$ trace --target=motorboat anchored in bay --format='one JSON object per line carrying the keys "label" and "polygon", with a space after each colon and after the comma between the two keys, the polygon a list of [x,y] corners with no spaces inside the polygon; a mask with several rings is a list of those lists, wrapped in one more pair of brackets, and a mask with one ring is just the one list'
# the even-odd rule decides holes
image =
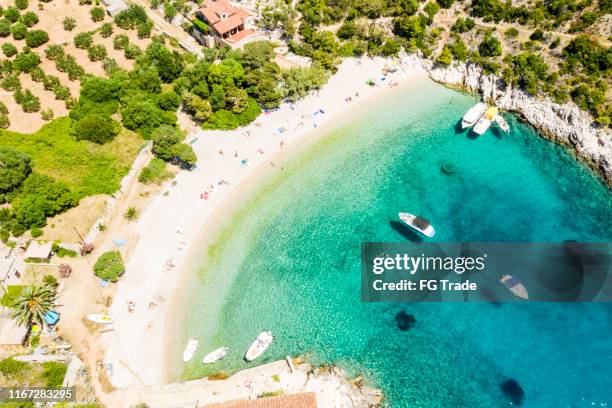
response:
{"label": "motorboat anchored in bay", "polygon": [[408,213],[403,212],[398,214],[400,219],[407,225],[418,232],[426,236],[432,238],[435,234],[435,230],[429,221],[421,217]]}
{"label": "motorboat anchored in bay", "polygon": [[205,356],[202,361],[203,364],[209,364],[213,363],[222,359],[226,356],[227,352],[230,349],[227,347],[222,347],[213,351]]}
{"label": "motorboat anchored in bay", "polygon": [[528,293],[525,287],[519,278],[515,276],[505,274],[500,277],[500,282],[504,284],[514,295],[522,299],[527,300],[529,299]]}
{"label": "motorboat anchored in bay", "polygon": [[498,115],[498,107],[489,107],[486,111],[482,117],[481,117],[473,128],[473,130],[477,135],[481,135],[485,133],[489,128]]}
{"label": "motorboat anchored in bay", "polygon": [[479,102],[468,110],[465,114],[462,119],[462,129],[470,128],[475,125],[485,112],[487,110],[487,106],[485,103]]}
{"label": "motorboat anchored in bay", "polygon": [[270,346],[274,339],[273,334],[269,331],[264,331],[259,334],[255,340],[248,349],[245,355],[245,360],[250,362],[256,359],[264,353],[266,349]]}
{"label": "motorboat anchored in bay", "polygon": [[506,121],[505,121],[501,115],[497,115],[495,119],[495,121],[504,132],[508,133],[509,131],[509,126]]}

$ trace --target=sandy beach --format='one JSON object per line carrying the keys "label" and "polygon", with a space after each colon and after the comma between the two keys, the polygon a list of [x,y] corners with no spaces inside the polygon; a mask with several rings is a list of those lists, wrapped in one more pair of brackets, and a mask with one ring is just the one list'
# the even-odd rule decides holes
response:
{"label": "sandy beach", "polygon": [[[105,364],[115,387],[123,388],[132,385],[157,385],[165,382],[165,346],[168,314],[172,309],[173,299],[180,296],[176,290],[198,243],[209,235],[214,221],[240,191],[263,170],[275,167],[290,150],[324,135],[333,127],[350,120],[351,113],[398,89],[415,77],[426,75],[419,65],[408,60],[399,64],[396,72],[389,74],[382,80],[382,70],[389,61],[381,58],[348,59],[343,62],[338,71],[321,90],[293,104],[285,103],[276,111],[263,114],[250,126],[232,131],[194,131],[188,135],[186,141],[191,143],[198,157],[198,166],[193,172],[183,171],[143,208],[139,221],[132,225],[137,242],[127,261],[125,274],[119,283],[109,312],[115,317],[114,330],[101,334],[105,350]],[[376,81],[376,86],[366,85],[368,79]],[[132,310],[128,310],[128,302],[135,304]]]}

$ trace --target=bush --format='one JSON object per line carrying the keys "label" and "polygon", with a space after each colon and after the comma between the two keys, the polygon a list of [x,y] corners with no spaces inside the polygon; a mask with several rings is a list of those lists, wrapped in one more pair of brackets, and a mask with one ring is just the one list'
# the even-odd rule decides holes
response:
{"label": "bush", "polygon": [[174,145],[170,149],[170,153],[172,157],[172,161],[177,163],[184,167],[192,167],[197,162],[197,157],[194,152],[191,146],[185,143],[179,143]]}
{"label": "bush", "polygon": [[52,120],[54,116],[54,113],[52,109],[48,108],[41,111],[41,116],[43,120],[48,121]]}
{"label": "bush", "polygon": [[[52,275],[45,275],[43,278],[43,284],[52,288],[56,288],[60,285],[56,277]],[[42,232],[39,228],[34,228],[33,227],[32,232],[36,229]]]}
{"label": "bush", "polygon": [[9,75],[4,78],[0,83],[0,87],[1,87],[6,90],[9,91],[15,90],[21,88],[20,78],[16,75]]}
{"label": "bush", "polygon": [[31,48],[35,48],[49,41],[49,36],[45,31],[41,30],[32,30],[26,34],[25,39],[27,46]]}
{"label": "bush", "polygon": [[107,57],[107,52],[106,48],[102,45],[92,45],[87,49],[88,57],[91,61],[100,61]]}
{"label": "bush", "polygon": [[126,59],[135,59],[142,54],[142,51],[137,45],[133,44],[129,44],[124,50],[124,55]]}
{"label": "bush", "polygon": [[20,13],[19,9],[16,8],[11,6],[6,9],[4,13],[4,16],[10,23],[14,23],[18,21],[20,17]]}
{"label": "bush", "polygon": [[15,0],[15,5],[18,9],[23,10],[24,10],[28,7],[29,3],[29,1],[27,0]]}
{"label": "bush", "polygon": [[77,122],[74,127],[74,134],[77,140],[88,140],[95,143],[103,144],[112,140],[119,133],[119,127],[116,122],[109,117],[96,113],[91,113]]}
{"label": "bush", "polygon": [[74,43],[76,47],[82,49],[86,49],[91,46],[93,40],[92,35],[92,33],[88,32],[78,33],[74,38]]}
{"label": "bush", "polygon": [[2,51],[6,57],[10,58],[11,57],[17,54],[18,50],[17,49],[13,44],[9,43],[6,43],[2,45]]}
{"label": "bush", "polygon": [[129,43],[129,38],[124,34],[117,34],[113,39],[113,47],[118,50],[123,49],[125,50],[128,47]]}
{"label": "bush", "polygon": [[0,20],[0,37],[6,37],[10,35],[11,31],[10,24],[11,23],[4,19],[2,20]]}
{"label": "bush", "polygon": [[62,386],[65,375],[67,370],[67,366],[65,363],[53,362],[43,362],[43,371],[41,375],[45,382],[45,386],[49,388],[58,388]]}
{"label": "bush", "polygon": [[11,29],[11,33],[14,39],[16,40],[20,40],[24,39],[27,33],[27,27],[24,23],[19,22],[15,24],[14,24]]}
{"label": "bush", "polygon": [[39,19],[36,13],[32,12],[27,12],[23,15],[22,19],[23,23],[28,27],[32,27],[34,25],[38,23]]}
{"label": "bush", "polygon": [[22,372],[29,368],[29,364],[25,362],[19,361],[11,357],[10,357],[0,360],[0,371],[3,375],[8,376],[13,376]]}
{"label": "bush", "polygon": [[[20,297],[25,286],[21,285],[9,285],[6,289],[6,291],[0,299],[0,305],[7,307],[11,307],[15,302],[18,297]],[[3,372],[2,368],[0,368],[0,372]],[[1,361],[0,364],[1,367]]]}
{"label": "bush", "polygon": [[96,275],[100,278],[107,281],[116,282],[121,275],[126,271],[119,251],[110,251],[101,255],[94,265],[93,269]]}
{"label": "bush", "polygon": [[43,233],[42,229],[38,228],[39,227],[35,227],[31,229],[31,236],[34,238],[42,237]]}
{"label": "bush", "polygon": [[64,30],[68,31],[72,31],[76,26],[76,21],[74,18],[70,17],[66,17],[62,22]]}
{"label": "bush", "polygon": [[142,23],[137,26],[137,37],[141,39],[144,38],[149,38],[153,27],[153,23],[152,22],[148,22],[146,23]]}
{"label": "bush", "polygon": [[106,23],[101,26],[99,31],[101,36],[104,38],[107,38],[111,36],[113,32],[113,27],[112,23]]}
{"label": "bush", "polygon": [[179,107],[181,103],[181,96],[177,94],[177,93],[173,91],[164,92],[158,95],[157,102],[158,106],[162,109],[168,111],[176,111]]}
{"label": "bush", "polygon": [[29,73],[41,63],[40,58],[37,54],[30,51],[25,51],[27,52],[22,52],[18,54],[15,58],[13,66],[16,71]]}
{"label": "bush", "polygon": [[105,16],[105,12],[103,8],[99,7],[95,7],[90,10],[90,14],[91,18],[94,22],[98,22],[103,20]]}
{"label": "bush", "polygon": [[17,89],[14,93],[14,97],[17,103],[21,105],[23,112],[29,113],[36,112],[40,110],[40,99],[36,96],[28,89],[21,91],[21,89]]}
{"label": "bush", "polygon": [[65,55],[65,52],[63,46],[59,45],[49,45],[45,50],[45,54],[46,58],[50,60],[55,61]]}
{"label": "bush", "polygon": [[138,180],[144,184],[148,184],[153,182],[160,183],[168,179],[173,177],[173,172],[166,170],[166,163],[162,160],[155,157],[151,161],[147,166],[143,168],[139,176]]}
{"label": "bush", "polygon": [[502,55],[502,50],[501,45],[499,41],[496,37],[492,36],[487,36],[481,43],[478,48],[480,55],[484,57],[494,57]]}
{"label": "bush", "polygon": [[130,5],[128,9],[121,12],[114,18],[115,22],[120,28],[127,29],[132,29],[136,28],[139,24],[148,22],[148,18],[145,10],[141,6],[135,5]]}
{"label": "bush", "polygon": [[33,81],[38,82],[44,82],[46,76],[42,69],[38,66],[37,66],[30,71],[30,77],[31,75]]}

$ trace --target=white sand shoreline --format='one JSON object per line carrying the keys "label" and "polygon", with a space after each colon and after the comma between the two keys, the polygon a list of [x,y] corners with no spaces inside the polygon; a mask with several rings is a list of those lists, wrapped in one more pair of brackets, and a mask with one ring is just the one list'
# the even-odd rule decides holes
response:
{"label": "white sand shoreline", "polygon": [[[209,229],[235,196],[275,160],[280,162],[287,153],[330,132],[330,128],[347,120],[348,114],[399,88],[386,85],[391,81],[403,85],[416,75],[426,76],[425,71],[414,65],[405,65],[381,82],[381,70],[387,61],[381,58],[355,60],[345,60],[338,71],[317,95],[310,95],[293,105],[285,104],[277,111],[259,117],[253,125],[230,132],[214,131],[198,131],[196,135],[189,135],[187,141],[197,138],[193,146],[198,156],[198,169],[193,172],[182,172],[176,177],[177,184],[163,189],[171,193],[153,198],[134,227],[140,239],[126,265],[126,273],[120,282],[110,311],[115,317],[114,331],[103,334],[103,343],[106,349],[105,361],[113,366],[111,378],[113,385],[120,388],[132,385],[161,385],[165,379],[165,340],[168,317],[188,265],[199,245],[195,245],[211,234]],[[175,266],[169,273],[163,265],[171,258]],[[128,300],[137,303],[134,312],[130,314],[127,309]],[[381,86],[371,88],[365,82],[371,77]],[[201,195],[212,185],[212,193]],[[344,99],[350,96],[354,100],[347,103]],[[227,181],[230,185],[218,184],[221,180]],[[240,164],[246,158],[248,165]]]}

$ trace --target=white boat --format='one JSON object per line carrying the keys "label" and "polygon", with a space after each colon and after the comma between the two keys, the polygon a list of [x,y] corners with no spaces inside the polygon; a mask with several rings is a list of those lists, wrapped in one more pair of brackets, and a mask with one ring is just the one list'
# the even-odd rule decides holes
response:
{"label": "white boat", "polygon": [[112,316],[104,314],[90,314],[86,316],[87,319],[95,323],[102,324],[110,324],[114,322],[114,318]]}
{"label": "white boat", "polygon": [[258,335],[256,339],[251,345],[248,349],[245,355],[245,359],[250,362],[262,355],[265,351],[271,344],[274,339],[273,334],[269,331],[263,331]]}
{"label": "white boat", "polygon": [[509,126],[506,121],[505,121],[501,115],[497,115],[495,119],[496,122],[503,131],[507,133],[508,131],[509,133]]}
{"label": "white boat", "polygon": [[529,296],[527,290],[518,277],[510,275],[502,275],[500,278],[500,282],[504,284],[514,295],[522,299],[528,300]]}
{"label": "white boat", "polygon": [[222,359],[226,356],[227,352],[229,349],[226,347],[222,347],[213,351],[205,356],[202,361],[203,364],[209,364],[213,363]]}
{"label": "white boat", "polygon": [[473,130],[476,134],[481,135],[485,133],[490,127],[492,122],[496,119],[498,111],[498,107],[492,107],[487,109],[483,116],[481,117],[473,128]]}
{"label": "white boat", "polygon": [[399,213],[399,218],[406,224],[415,230],[424,235],[431,238],[435,235],[435,230],[429,221],[421,217],[408,213]]}
{"label": "white boat", "polygon": [[193,338],[188,341],[183,354],[183,361],[186,362],[190,361],[193,357],[194,354],[198,347],[198,340],[195,338]]}
{"label": "white boat", "polygon": [[487,105],[485,103],[479,102],[468,110],[465,114],[462,119],[462,129],[465,129],[474,126],[477,122],[480,119],[487,109]]}

